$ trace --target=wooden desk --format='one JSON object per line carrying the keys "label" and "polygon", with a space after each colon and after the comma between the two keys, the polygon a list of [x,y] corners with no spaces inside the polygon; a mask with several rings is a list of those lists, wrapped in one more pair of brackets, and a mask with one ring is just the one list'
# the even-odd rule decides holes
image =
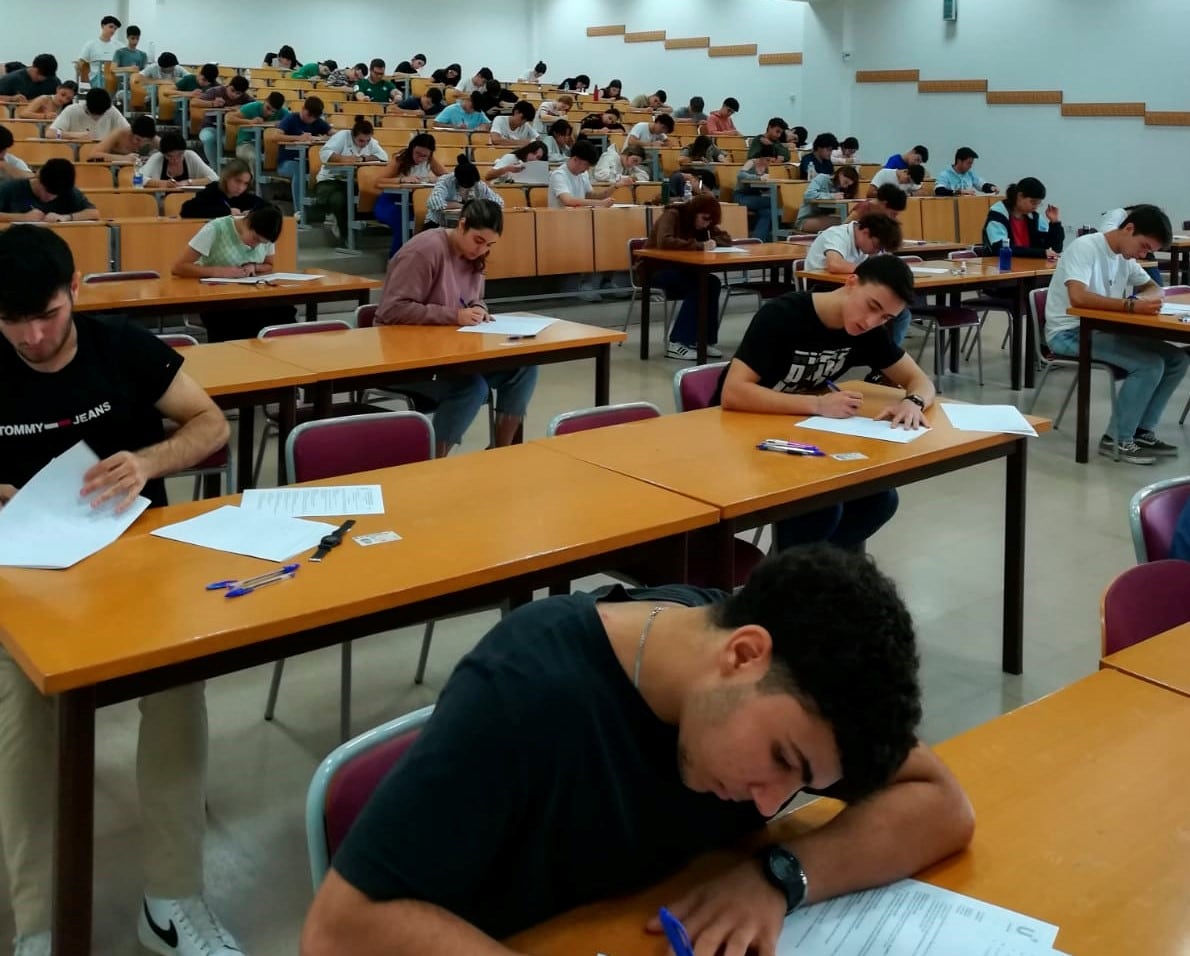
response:
{"label": "wooden desk", "polygon": [[[918,291],[938,294],[949,293],[952,305],[961,305],[962,292],[993,285],[1011,285],[1015,288],[1016,300],[1014,310],[1010,312],[1011,368],[1011,389],[1020,390],[1022,383],[1022,370],[1024,387],[1032,387],[1034,382],[1034,323],[1023,321],[1027,313],[1027,295],[1038,279],[1051,277],[1056,267],[1055,263],[1040,259],[1014,259],[1011,270],[1000,271],[997,257],[986,257],[981,259],[963,260],[967,270],[965,274],[930,275],[914,274],[914,286]],[[802,274],[805,280],[840,284],[847,276],[824,272],[807,271]],[[953,337],[952,363],[957,367],[958,337]],[[921,254],[910,244],[899,251],[904,254]]]}
{"label": "wooden desk", "polygon": [[[1100,672],[1036,702],[973,729],[935,748],[967,789],[978,820],[969,849],[923,872],[919,879],[1059,925],[1057,949],[1080,956],[1183,956],[1190,944],[1190,909],[1185,904],[1190,862],[1182,837],[1190,828],[1190,805],[1185,798],[1190,780],[1190,701],[1111,672]],[[642,932],[645,921],[701,881],[743,858],[743,852],[704,857],[668,881],[636,895],[575,910],[508,940],[513,949],[538,956],[567,956],[599,950],[619,956],[660,956],[665,942]],[[841,805],[823,798],[799,810],[772,830],[774,838],[787,838],[827,822]]]}
{"label": "wooden desk", "polygon": [[538,208],[534,210],[536,235],[537,275],[586,274],[594,272],[594,257],[593,208],[551,209]]}
{"label": "wooden desk", "polygon": [[[59,746],[54,925],[56,956],[90,954],[94,773],[95,708],[451,613],[511,600],[519,604],[534,588],[566,582],[653,550],[681,576],[685,567],[685,535],[717,520],[713,508],[532,445],[522,445],[351,476],[382,485],[388,514],[359,517],[355,534],[394,528],[404,538],[381,555],[348,542],[322,565],[304,564],[296,580],[233,602],[204,588],[212,580],[259,573],[263,562],[156,538],[145,532],[238,499],[218,499],[150,510],[112,547],[62,573],[0,568],[0,641],[41,693],[56,695]],[[152,588],[129,587],[135,580],[153,581]],[[525,495],[526,476],[533,476],[534,493]],[[466,548],[444,546],[465,539]]]}
{"label": "wooden desk", "polygon": [[503,215],[504,227],[500,239],[490,250],[485,273],[487,280],[536,275],[536,225],[535,214],[527,209],[511,209],[506,204]]}
{"label": "wooden desk", "polygon": [[1100,659],[1100,668],[1109,668],[1172,691],[1183,696],[1190,697],[1190,624],[1185,624],[1110,655]]}
{"label": "wooden desk", "polygon": [[[792,428],[795,417],[723,411],[716,407],[542,440],[546,447],[718,507],[722,518],[715,531],[715,581],[728,588],[734,579],[732,538],[740,531],[999,458],[1006,460],[1003,624],[1003,670],[1008,673],[1021,674],[1023,650],[1023,612],[1027,439],[1018,436],[957,431],[936,405],[926,413],[932,430],[909,444],[897,444]],[[757,451],[757,443],[771,437],[795,438],[817,444],[829,457],[805,458]],[[902,393],[897,390],[851,382],[847,387],[863,391],[867,399],[860,414],[872,417]],[[858,450],[869,456],[866,460],[841,462],[828,454]],[[1050,428],[1047,419],[1029,418],[1040,433]]]}
{"label": "wooden desk", "polygon": [[641,333],[640,356],[643,361],[649,359],[649,334],[652,276],[658,270],[677,267],[697,272],[700,282],[698,320],[697,363],[705,364],[709,320],[707,278],[710,273],[771,267],[772,281],[776,282],[778,269],[783,270],[785,283],[792,287],[794,261],[805,258],[807,247],[799,244],[782,242],[757,244],[741,247],[747,251],[735,253],[688,252],[653,248],[637,250],[636,259],[640,266],[641,304]]}
{"label": "wooden desk", "polygon": [[[1179,321],[1180,315],[1144,315],[1096,310],[1071,309],[1069,314],[1080,317],[1076,408],[1076,462],[1083,463],[1088,461],[1090,408],[1091,339],[1094,332],[1099,331],[1179,342],[1190,342],[1190,324]],[[1190,305],[1190,295],[1170,296],[1167,301]]]}
{"label": "wooden desk", "polygon": [[332,392],[425,380],[435,373],[486,373],[533,364],[550,364],[589,358],[596,359],[594,403],[602,406],[610,401],[610,345],[625,340],[624,332],[557,320],[533,338],[513,341],[504,336],[462,333],[454,326],[384,326],[307,336],[281,337],[269,340],[245,340],[235,344],[258,355],[266,355],[314,373],[317,381],[315,402],[321,412],[329,409]]}
{"label": "wooden desk", "polygon": [[630,208],[595,209],[593,217],[594,271],[623,271],[631,268],[628,250],[628,241],[633,238],[646,237],[649,233],[649,207],[635,206]]}

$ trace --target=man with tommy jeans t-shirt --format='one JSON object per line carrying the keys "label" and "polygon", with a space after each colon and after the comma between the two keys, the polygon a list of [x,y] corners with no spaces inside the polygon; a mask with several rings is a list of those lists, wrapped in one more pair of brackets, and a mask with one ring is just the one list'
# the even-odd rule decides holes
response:
{"label": "man with tommy jeans t-shirt", "polygon": [[[857,365],[878,371],[907,394],[889,405],[877,417],[891,421],[892,427],[919,428],[925,424],[924,411],[932,405],[936,392],[930,379],[909,355],[891,340],[885,327],[914,298],[913,279],[909,266],[894,256],[880,255],[862,260],[842,284],[828,292],[807,293],[793,292],[768,301],[753,318],[732,361],[721,378],[717,399],[724,409],[792,416],[803,415],[848,418],[857,414],[864,400],[861,393],[836,389],[834,381]],[[896,490],[889,490],[774,523],[775,539],[778,550],[819,541],[861,551],[867,539],[894,515],[898,502]]]}
{"label": "man with tommy jeans t-shirt", "polygon": [[[164,476],[192,466],[218,449],[228,438],[227,421],[203,390],[181,370],[182,357],[138,326],[72,313],[80,279],[68,245],[51,230],[17,224],[0,234],[0,508],[47,463],[82,440],[102,459],[86,475],[80,493],[96,504],[112,502],[121,510],[142,493],[156,506],[166,504]],[[206,711],[203,686],[198,683],[142,698],[137,769],[144,837],[145,895],[140,907],[138,939],[149,951],[180,956],[231,956],[242,951],[206,906],[203,896],[202,847],[205,828]],[[16,925],[15,956],[50,956],[52,831],[54,726],[53,700],[40,694],[9,655],[0,648],[0,832]],[[166,439],[163,419],[175,422],[178,428]],[[55,587],[46,572],[45,588]]]}

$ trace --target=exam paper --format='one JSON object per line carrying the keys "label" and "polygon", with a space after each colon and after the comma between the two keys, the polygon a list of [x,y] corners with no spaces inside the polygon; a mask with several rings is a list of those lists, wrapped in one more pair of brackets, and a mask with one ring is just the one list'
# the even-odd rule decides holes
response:
{"label": "exam paper", "polygon": [[931,274],[944,275],[950,273],[950,269],[939,267],[929,267],[914,265],[910,265],[910,271],[916,274]]}
{"label": "exam paper", "polygon": [[1049,956],[1059,929],[1054,925],[944,889],[914,880],[903,880],[891,885],[848,895],[801,909],[787,917],[777,945],[777,956],[862,956],[878,953],[882,956]]}
{"label": "exam paper", "polygon": [[310,281],[323,277],[316,274],[277,272],[253,277],[229,278],[209,277],[200,279],[200,284],[241,284],[252,285],[280,281]]}
{"label": "exam paper", "polygon": [[709,251],[713,253],[748,253],[748,248],[732,246],[720,247],[718,246]]}
{"label": "exam paper", "polygon": [[1167,302],[1162,305],[1160,313],[1167,315],[1185,315],[1190,314],[1190,305],[1177,303]]}
{"label": "exam paper", "polygon": [[819,416],[814,416],[797,423],[797,427],[850,436],[875,439],[895,443],[909,443],[927,433],[929,428],[910,429],[902,428],[892,428],[889,422],[859,416],[843,419],[836,419]]}
{"label": "exam paper", "polygon": [[535,336],[556,320],[552,318],[522,313],[510,313],[506,314],[492,314],[491,321],[471,326],[461,326],[459,332],[524,336]]}
{"label": "exam paper", "polygon": [[511,173],[510,177],[513,182],[523,184],[549,185],[549,163],[545,160],[534,160],[524,163],[524,168],[519,172]]}
{"label": "exam paper", "polygon": [[381,485],[365,485],[310,487],[293,487],[244,490],[240,509],[290,517],[371,515],[385,513]]}
{"label": "exam paper", "polygon": [[248,510],[228,505],[187,520],[163,527],[151,532],[155,536],[216,550],[281,562],[301,552],[316,549],[321,538],[335,530],[336,526],[330,524]]}
{"label": "exam paper", "polygon": [[80,441],[41,469],[0,511],[0,566],[46,569],[65,569],[114,542],[149,507],[150,501],[141,495],[122,514],[114,511],[120,497],[95,509],[88,498],[80,497],[84,474],[100,460],[85,443]]}
{"label": "exam paper", "polygon": [[1037,437],[1037,433],[1020,411],[1014,405],[977,405],[942,403],[941,407],[955,429],[963,431],[970,431],[1014,434],[1032,437]]}

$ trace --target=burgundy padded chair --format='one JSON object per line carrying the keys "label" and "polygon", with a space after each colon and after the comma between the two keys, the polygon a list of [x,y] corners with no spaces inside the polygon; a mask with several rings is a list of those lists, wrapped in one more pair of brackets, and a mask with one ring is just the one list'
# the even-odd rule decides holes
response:
{"label": "burgundy padded chair", "polygon": [[[946,370],[946,354],[953,337],[977,333],[982,323],[982,317],[975,309],[962,306],[929,305],[921,303],[911,303],[909,307],[913,320],[925,328],[925,335],[915,359],[919,364],[930,338],[934,338],[934,364],[933,375],[936,389],[940,394],[942,378]],[[977,334],[975,343],[979,386],[983,386],[982,351],[981,341]],[[919,256],[907,255],[899,257],[909,265],[921,264],[923,260]]]}
{"label": "burgundy padded chair", "polygon": [[673,382],[675,405],[677,412],[706,408],[710,406],[722,372],[730,363],[725,361],[683,368],[675,373]]}
{"label": "burgundy padded chair", "polygon": [[660,417],[662,412],[656,406],[647,401],[595,407],[561,413],[553,418],[547,426],[547,436],[564,435],[590,429]]}
{"label": "burgundy padded chair", "polygon": [[92,284],[123,281],[148,280],[161,279],[160,273],[152,270],[131,270],[86,274],[81,281],[86,284]]}
{"label": "burgundy padded chair", "polygon": [[[168,477],[194,477],[195,481],[193,495],[194,500],[204,497],[216,497],[223,493],[230,494],[235,493],[233,458],[230,445],[226,444],[205,459],[190,468],[174,473]],[[197,340],[192,336],[180,333],[158,334],[158,339],[175,350],[197,345]],[[166,437],[177,431],[177,424],[169,420],[165,420]],[[217,484],[205,486],[204,478],[220,478],[224,486],[221,490]]]}
{"label": "burgundy padded chair", "polygon": [[1170,556],[1176,524],[1183,510],[1190,501],[1190,476],[1157,481],[1141,489],[1132,497],[1129,508],[1129,520],[1136,558],[1138,563],[1162,560]]}
{"label": "burgundy padded chair", "polygon": [[[637,282],[636,274],[633,267],[636,261],[635,252],[645,248],[648,239],[642,237],[628,239],[627,246],[629,267],[628,272],[631,290],[623,331],[626,333],[631,320],[633,307],[641,298],[643,289]],[[653,286],[652,294],[663,296],[663,340],[667,342],[676,304],[679,299]],[[617,343],[622,346],[623,342]]]}
{"label": "burgundy padded chair", "polygon": [[1101,608],[1102,655],[1109,655],[1190,621],[1190,562],[1168,559],[1136,565],[1116,577],[1104,592]]}

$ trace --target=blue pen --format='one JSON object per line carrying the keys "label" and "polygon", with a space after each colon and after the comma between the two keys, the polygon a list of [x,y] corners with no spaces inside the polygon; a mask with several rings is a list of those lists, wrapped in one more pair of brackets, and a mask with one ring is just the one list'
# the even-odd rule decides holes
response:
{"label": "blue pen", "polygon": [[292,573],[299,568],[300,564],[290,564],[277,569],[246,579],[229,579],[213,582],[206,586],[206,590],[217,590],[253,587],[269,578]]}
{"label": "blue pen", "polygon": [[292,578],[297,571],[297,566],[291,566],[281,569],[269,576],[263,576],[259,579],[253,579],[251,583],[247,582],[226,592],[225,597],[234,598],[252,593],[258,589],[274,583]]}
{"label": "blue pen", "polygon": [[661,906],[659,917],[663,931],[675,956],[693,956],[692,944],[685,928],[679,919],[672,914],[667,908]]}
{"label": "blue pen", "polygon": [[825,380],[826,387],[833,392],[839,392],[840,390],[836,384],[829,378]]}
{"label": "blue pen", "polygon": [[762,442],[756,446],[760,450],[809,457],[823,457],[824,453],[819,450],[814,450],[789,446],[770,444]]}

